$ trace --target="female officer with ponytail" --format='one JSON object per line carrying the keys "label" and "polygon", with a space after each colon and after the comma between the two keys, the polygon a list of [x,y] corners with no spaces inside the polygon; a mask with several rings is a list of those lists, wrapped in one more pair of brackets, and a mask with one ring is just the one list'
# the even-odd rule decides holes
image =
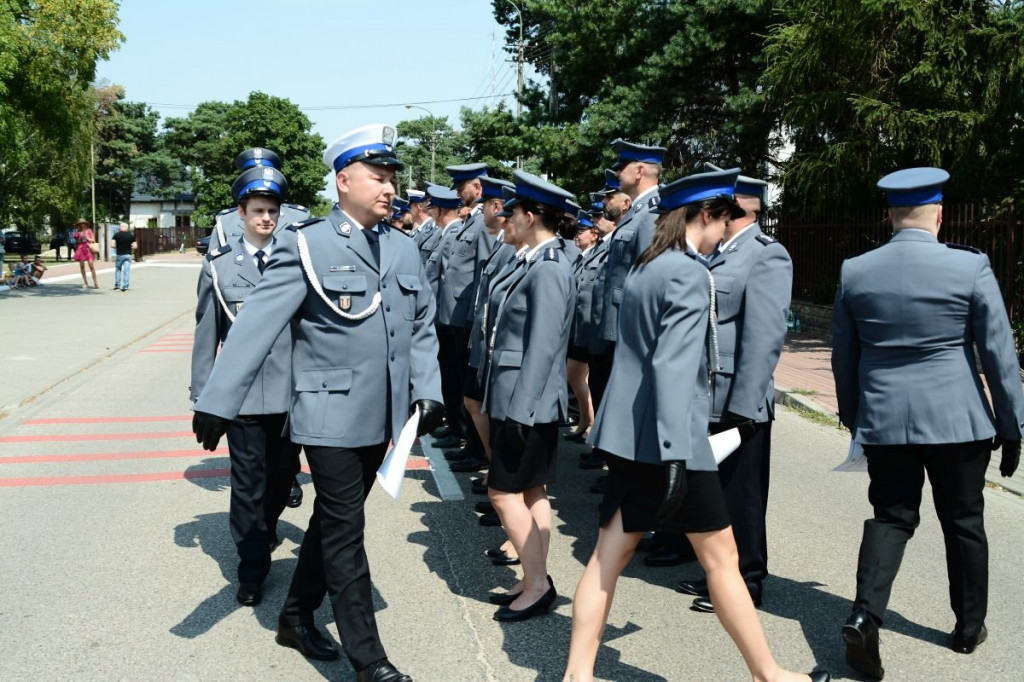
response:
{"label": "female officer with ponytail", "polygon": [[527,247],[514,267],[493,282],[487,306],[493,325],[487,347],[484,410],[489,416],[492,457],[488,480],[489,496],[523,566],[523,579],[506,594],[492,595],[491,601],[502,606],[493,618],[500,621],[524,620],[547,612],[557,595],[547,576],[546,564],[551,526],[551,510],[544,486],[554,481],[559,424],[567,415],[565,359],[575,294],[571,260],[565,255],[560,235],[571,194],[529,173],[515,171],[515,195],[504,203],[505,231],[509,240]]}
{"label": "female officer with ponytail", "polygon": [[[733,198],[738,169],[689,176],[661,188],[658,220],[652,243],[637,258],[626,278],[618,317],[617,342],[609,383],[588,440],[607,457],[609,472],[607,489],[600,507],[600,530],[596,547],[574,597],[571,643],[564,681],[590,682],[606,618],[619,575],[631,559],[642,533],[668,521],[686,533],[707,575],[716,614],[742,654],[754,681],[807,682],[808,677],[781,669],[772,656],[738,567],[737,551],[708,438],[709,368],[717,365],[712,319],[713,282],[710,273],[695,257],[710,254],[721,239],[728,219],[744,214]],[[827,682],[829,674],[821,671],[809,675],[811,682]],[[683,677],[701,678],[697,671]]]}

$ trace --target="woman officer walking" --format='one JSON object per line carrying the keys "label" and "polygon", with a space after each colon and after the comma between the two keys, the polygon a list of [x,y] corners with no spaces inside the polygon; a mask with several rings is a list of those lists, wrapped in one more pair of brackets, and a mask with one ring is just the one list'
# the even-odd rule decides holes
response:
{"label": "woman officer walking", "polygon": [[606,455],[609,468],[607,489],[601,507],[598,543],[578,586],[574,600],[570,652],[563,681],[591,682],[598,649],[619,575],[631,559],[642,533],[670,520],[687,535],[705,572],[717,616],[741,653],[755,682],[826,682],[831,678],[822,670],[805,676],[781,669],[770,652],[751,599],[739,571],[737,551],[707,434],[709,357],[717,364],[714,334],[708,339],[713,284],[709,271],[694,258],[699,254],[709,254],[721,240],[727,220],[740,212],[732,195],[738,169],[689,176],[661,188],[658,212],[662,213],[651,245],[638,258],[625,281],[618,325],[618,338],[611,375],[589,441]]}
{"label": "woman officer walking", "polygon": [[505,230],[510,241],[528,247],[503,283],[500,277],[494,282],[488,302],[489,314],[494,321],[489,340],[483,410],[489,415],[492,457],[488,480],[488,494],[523,566],[523,579],[505,595],[492,595],[492,601],[503,605],[493,617],[500,621],[520,621],[547,612],[557,595],[547,576],[546,564],[551,527],[551,510],[544,486],[554,481],[559,422],[567,416],[565,361],[574,295],[572,264],[565,255],[558,234],[563,224],[570,193],[529,173],[515,171],[515,195],[504,204]]}

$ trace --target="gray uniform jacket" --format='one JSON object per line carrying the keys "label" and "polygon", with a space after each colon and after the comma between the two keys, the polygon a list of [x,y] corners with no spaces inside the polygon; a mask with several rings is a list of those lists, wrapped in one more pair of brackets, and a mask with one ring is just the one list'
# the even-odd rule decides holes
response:
{"label": "gray uniform jacket", "polygon": [[478,205],[450,240],[443,240],[441,283],[438,293],[438,305],[437,320],[438,324],[460,327],[466,327],[472,323],[472,306],[474,297],[478,262],[489,253],[487,235],[482,212]]}
{"label": "gray uniform jacket", "polygon": [[[292,227],[280,233],[260,283],[250,295],[194,409],[230,419],[237,415],[243,398],[277,336],[291,323],[293,340],[292,365],[294,384],[289,423],[293,443],[351,448],[379,444],[402,429],[414,400],[427,399],[441,402],[438,345],[432,324],[435,308],[414,243],[404,233],[387,227],[379,228],[380,266],[376,264],[369,245],[358,224],[336,207],[327,218]],[[309,281],[314,277],[332,306],[352,315],[368,311],[379,293],[381,305],[363,320],[347,320],[324,301]],[[307,241],[310,268],[307,272],[300,260],[297,242],[300,231]]]}
{"label": "gray uniform jacket", "polygon": [[461,221],[455,219],[447,229],[438,226],[430,237],[426,239],[421,247],[421,252],[428,249],[429,253],[424,265],[427,278],[435,299],[435,303],[439,302],[443,295],[441,288],[444,268],[446,262],[445,247],[457,234],[462,225]]}
{"label": "gray uniform jacket", "polygon": [[656,215],[652,211],[658,204],[659,198],[658,189],[653,191],[639,198],[640,202],[634,202],[621,220],[610,238],[609,251],[599,284],[602,298],[602,308],[601,337],[607,342],[615,342],[617,337],[617,324],[619,307],[622,297],[624,281],[636,259],[650,244],[654,236]]}
{"label": "gray uniform jacket", "polygon": [[567,239],[563,237],[559,238],[562,243],[564,253],[574,270],[579,262],[583,251],[578,247],[573,239]]}
{"label": "gray uniform jacket", "polygon": [[571,264],[562,252],[561,243],[556,239],[538,253],[528,262],[512,270],[505,290],[498,281],[487,304],[494,319],[492,336],[494,343],[486,369],[487,380],[483,411],[498,420],[512,419],[527,425],[552,423],[564,419],[568,406],[566,371],[566,357],[574,287]]}
{"label": "gray uniform jacket", "polygon": [[790,306],[792,283],[792,262],[786,249],[778,242],[762,233],[756,222],[744,230],[727,248],[712,259],[709,266],[715,280],[717,296],[719,367],[712,380],[711,421],[717,422],[728,412],[760,423],[774,418],[774,388],[773,375],[785,341],[787,312]]}
{"label": "gray uniform jacket", "polygon": [[622,458],[647,463],[686,460],[689,470],[712,471],[717,469],[707,436],[709,399],[706,339],[709,325],[710,285],[706,268],[678,249],[663,253],[645,266],[630,272],[626,279],[619,315],[618,338],[609,381],[588,440],[595,447]]}
{"label": "gray uniform jacket", "polygon": [[433,246],[437,244],[425,247],[425,243],[437,232],[437,226],[432,218],[428,218],[422,226],[412,236],[414,241],[419,249],[421,260],[424,264],[429,256]]}
{"label": "gray uniform jacket", "polygon": [[[198,298],[191,368],[190,400],[195,401],[203,390],[214,366],[218,349],[227,337],[233,324],[223,306],[236,316],[262,276],[240,237],[232,247],[228,246],[209,252],[202,265],[198,285]],[[239,409],[239,415],[281,414],[288,411],[292,393],[291,354],[291,328],[286,326],[269,349]],[[214,289],[212,269],[216,270],[223,305]]]}
{"label": "gray uniform jacket", "polygon": [[605,343],[601,335],[601,292],[597,287],[599,276],[608,256],[608,246],[611,238],[609,237],[595,244],[583,257],[578,267],[577,284],[577,300],[574,312],[573,345],[587,348],[588,352],[596,355],[604,351]]}
{"label": "gray uniform jacket", "polygon": [[476,297],[476,311],[469,337],[469,351],[468,366],[480,369],[492,329],[493,317],[490,313],[489,301],[496,280],[505,267],[510,267],[514,264],[515,248],[511,245],[497,241],[492,252],[482,264]]}
{"label": "gray uniform jacket", "polygon": [[[998,436],[1007,440],[1020,440],[1024,421],[1024,397],[1012,335],[1001,295],[987,256],[973,249],[940,244],[934,235],[921,230],[899,230],[884,246],[844,262],[833,311],[833,341],[832,367],[836,384],[840,418],[859,443],[876,445],[964,443]],[[990,407],[976,369],[975,348],[982,364],[996,413]]]}
{"label": "gray uniform jacket", "polygon": [[[244,226],[238,212],[237,207],[222,209],[216,216],[216,220],[220,225],[229,244],[234,244],[244,234]],[[307,220],[311,212],[304,206],[293,204],[281,203],[278,222],[274,232],[275,235],[293,223]],[[216,250],[224,246],[219,237],[219,233],[215,226],[211,234],[208,252]]]}

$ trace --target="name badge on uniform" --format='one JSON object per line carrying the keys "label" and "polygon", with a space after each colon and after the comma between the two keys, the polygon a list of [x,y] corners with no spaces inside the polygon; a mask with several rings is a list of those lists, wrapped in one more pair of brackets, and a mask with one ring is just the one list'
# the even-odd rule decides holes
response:
{"label": "name badge on uniform", "polygon": [[243,302],[237,302],[235,305],[235,313],[238,314],[242,308],[243,304]]}
{"label": "name badge on uniform", "polygon": [[348,311],[351,307],[351,296],[341,296],[339,299],[339,308],[344,311]]}

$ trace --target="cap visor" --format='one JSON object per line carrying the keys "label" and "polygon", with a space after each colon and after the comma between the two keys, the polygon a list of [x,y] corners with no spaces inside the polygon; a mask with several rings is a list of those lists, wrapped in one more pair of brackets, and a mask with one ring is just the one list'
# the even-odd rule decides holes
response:
{"label": "cap visor", "polygon": [[383,155],[357,160],[367,164],[393,168],[397,170],[402,170],[405,166],[397,157],[388,155]]}

